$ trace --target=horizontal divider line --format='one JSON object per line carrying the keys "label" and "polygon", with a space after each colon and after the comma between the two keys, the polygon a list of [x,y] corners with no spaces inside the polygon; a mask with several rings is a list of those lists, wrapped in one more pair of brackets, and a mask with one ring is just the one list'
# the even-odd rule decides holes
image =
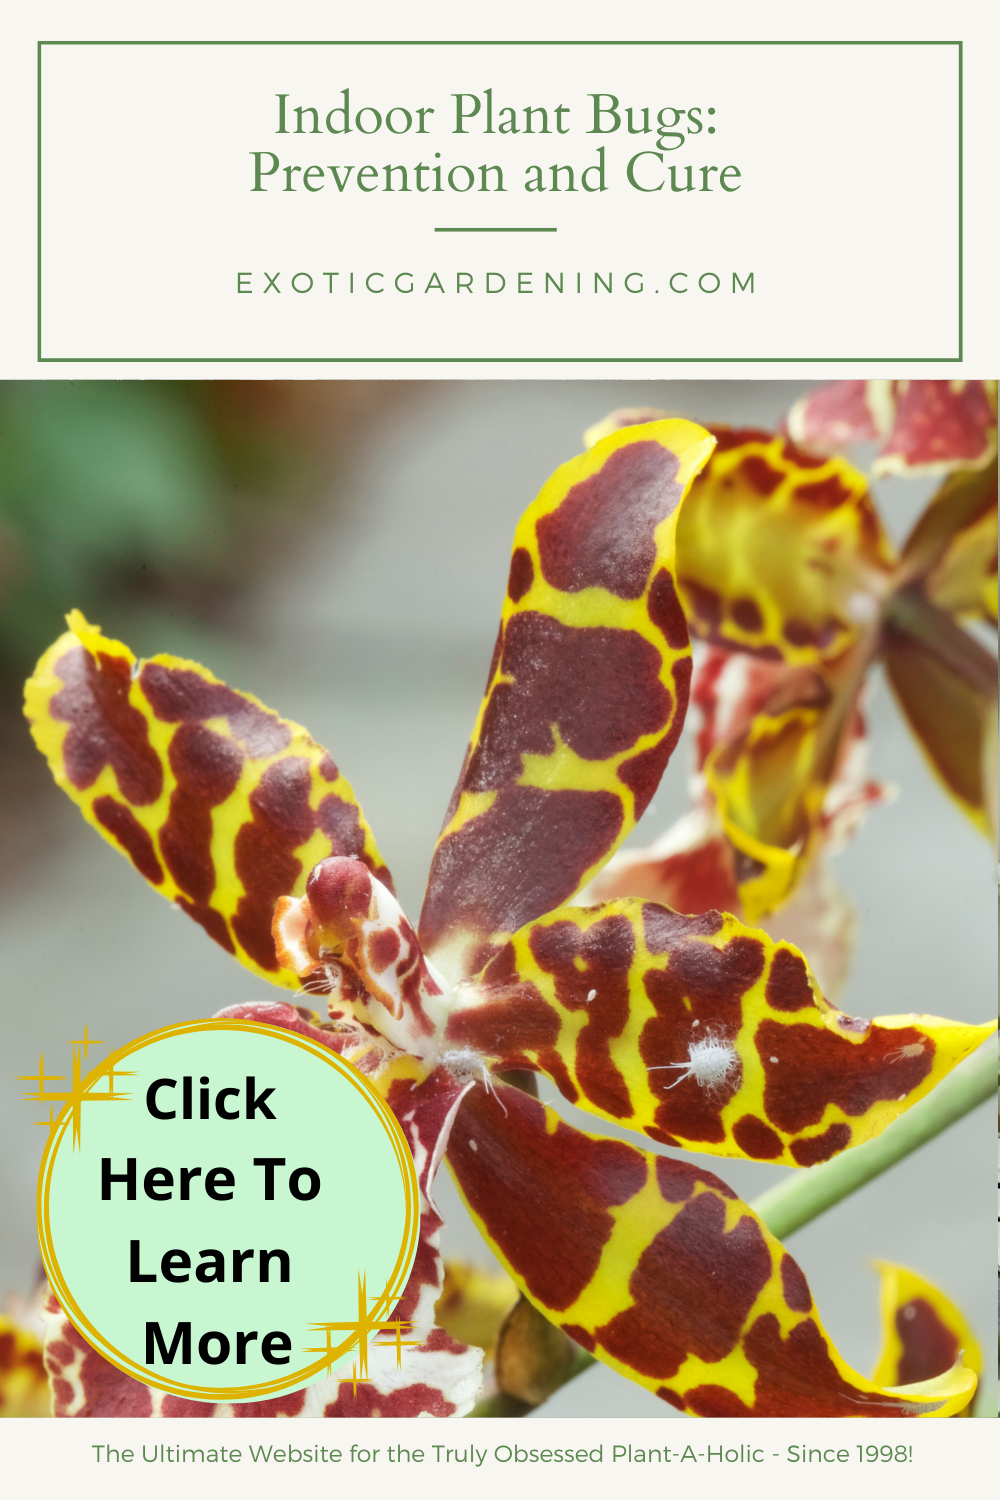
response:
{"label": "horizontal divider line", "polygon": [[942,356],[582,356],[322,356],[316,355],[300,356],[53,356],[38,353],[36,363],[148,363],[152,364],[201,363],[471,363],[549,363],[648,364],[683,363],[732,364],[755,363],[782,364],[928,364],[962,363],[962,355]]}
{"label": "horizontal divider line", "polygon": [[557,227],[516,226],[459,226],[457,227],[435,227],[433,232],[438,233],[556,233]]}

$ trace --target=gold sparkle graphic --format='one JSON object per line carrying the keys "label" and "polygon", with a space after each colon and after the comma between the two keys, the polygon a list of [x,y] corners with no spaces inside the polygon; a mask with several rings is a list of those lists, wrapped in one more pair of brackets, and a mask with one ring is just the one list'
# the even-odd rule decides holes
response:
{"label": "gold sparkle graphic", "polygon": [[313,1323],[312,1328],[326,1335],[325,1347],[310,1347],[303,1352],[327,1355],[327,1367],[330,1374],[334,1356],[344,1351],[342,1343],[336,1350],[331,1342],[331,1333],[338,1331],[353,1334],[350,1345],[357,1341],[359,1357],[352,1366],[352,1384],[355,1397],[358,1383],[365,1383],[368,1375],[368,1341],[377,1333],[394,1332],[397,1368],[401,1367],[402,1351],[404,1347],[420,1347],[422,1340],[402,1338],[403,1333],[411,1331],[412,1323],[404,1319],[378,1320],[373,1317],[368,1302],[381,1300],[366,1292],[366,1277],[358,1271],[358,1319],[353,1321]]}
{"label": "gold sparkle graphic", "polygon": [[[71,1039],[72,1055],[71,1077],[67,1079],[66,1075],[45,1075],[44,1070],[44,1058],[40,1052],[38,1073],[34,1075],[18,1075],[18,1081],[37,1084],[37,1092],[26,1091],[24,1097],[27,1101],[49,1103],[49,1118],[35,1123],[48,1126],[50,1141],[58,1123],[58,1117],[53,1114],[53,1105],[71,1106],[73,1129],[73,1150],[78,1149],[81,1141],[82,1103],[101,1101],[117,1102],[129,1098],[129,1094],[115,1090],[116,1078],[135,1076],[132,1072],[115,1069],[113,1051],[109,1044],[89,1037],[88,1029],[85,1025],[83,1038]],[[90,1047],[108,1045],[108,1056],[90,1072],[97,1075],[91,1081],[91,1086],[85,1087],[82,1062],[88,1060]],[[92,1086],[100,1078],[107,1078],[107,1088],[99,1093]],[[60,1090],[45,1089],[46,1083],[68,1083],[70,1087]]]}

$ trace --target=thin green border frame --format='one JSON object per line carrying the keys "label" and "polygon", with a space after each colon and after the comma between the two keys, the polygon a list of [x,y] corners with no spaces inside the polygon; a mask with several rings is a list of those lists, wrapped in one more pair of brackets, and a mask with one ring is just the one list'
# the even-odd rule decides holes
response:
{"label": "thin green border frame", "polygon": [[[959,39],[613,39],[293,39],[63,39],[37,41],[37,336],[36,363],[111,364],[315,364],[412,365],[552,364],[556,365],[747,364],[961,364],[964,349],[963,42]],[[957,168],[958,208],[957,238],[957,354],[946,356],[784,356],[780,357],[624,356],[567,357],[563,356],[192,356],[43,356],[42,351],[42,49],[47,46],[412,46],[572,46],[577,47],[686,46],[852,46],[920,46],[957,48],[958,155]]]}

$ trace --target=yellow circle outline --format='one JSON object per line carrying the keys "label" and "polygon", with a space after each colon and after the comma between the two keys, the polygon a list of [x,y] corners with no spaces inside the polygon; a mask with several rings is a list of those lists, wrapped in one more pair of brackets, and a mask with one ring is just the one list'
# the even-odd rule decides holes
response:
{"label": "yellow circle outline", "polygon": [[[419,1227],[419,1189],[415,1166],[404,1133],[391,1109],[366,1078],[336,1053],[310,1037],[261,1022],[216,1019],[178,1023],[143,1035],[113,1053],[83,1078],[84,1092],[106,1075],[109,1062],[115,1064],[156,1041],[197,1031],[236,1030],[265,1034],[297,1046],[328,1063],[358,1091],[374,1111],[390,1139],[402,1177],[405,1213],[402,1243],[393,1270],[370,1315],[373,1321],[381,1320],[399,1300],[415,1260]],[[49,1282],[64,1312],[93,1349],[123,1373],[155,1389],[196,1400],[240,1403],[273,1396],[301,1387],[345,1354],[359,1341],[355,1333],[306,1368],[255,1386],[219,1387],[194,1386],[165,1378],[153,1378],[148,1368],[129,1359],[106,1340],[83,1314],[68,1288],[52,1244],[48,1197],[55,1161],[73,1113],[70,1103],[58,1115],[42,1156],[37,1189],[37,1218],[40,1248]]]}

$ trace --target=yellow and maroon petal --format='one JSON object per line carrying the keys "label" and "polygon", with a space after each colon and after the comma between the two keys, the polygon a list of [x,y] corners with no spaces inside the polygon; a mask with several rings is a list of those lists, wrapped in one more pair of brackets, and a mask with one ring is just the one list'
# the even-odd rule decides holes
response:
{"label": "yellow and maroon petal", "polygon": [[837,662],[827,664],[822,674],[804,668],[777,670],[769,695],[756,706],[750,721],[711,748],[703,767],[706,786],[714,798],[721,825],[734,850],[738,892],[746,918],[755,922],[789,898],[827,832],[826,813],[831,787],[860,732],[857,706],[872,643],[860,642]]}
{"label": "yellow and maroon petal", "polygon": [[[697,742],[699,768],[712,774],[694,779],[695,808],[650,849],[618,853],[578,899],[586,902],[628,895],[645,897],[689,915],[715,908],[760,921],[767,910],[786,910],[803,876],[807,881],[822,849],[838,849],[856,832],[871,806],[887,798],[890,790],[868,777],[865,718],[851,700],[862,663],[836,664],[824,679],[808,670],[712,647],[697,653],[690,698],[702,717]],[[816,879],[807,894],[812,910],[806,929],[819,938],[824,917],[816,898],[823,896],[823,881]],[[827,933],[842,953],[843,926],[840,920]],[[837,901],[841,919],[847,915],[843,900]],[[798,945],[814,956],[808,942]]]}
{"label": "yellow and maroon petal", "polygon": [[[643,898],[686,915],[699,915],[715,908],[742,915],[736,885],[733,850],[713,812],[699,806],[680,819],[663,837],[647,849],[619,852],[582,894],[584,905],[628,897]],[[772,938],[785,940],[809,956],[810,967],[824,995],[835,1002],[849,975],[856,928],[856,909],[821,853],[813,860],[789,899],[760,925]]]}
{"label": "yellow and maroon petal", "polygon": [[[960,1358],[963,1365],[979,1376],[983,1367],[982,1350],[969,1324],[961,1312],[939,1287],[906,1267],[892,1263],[876,1262],[880,1278],[880,1307],[882,1331],[882,1344],[871,1379],[880,1384],[896,1386],[928,1380],[947,1373]],[[968,1407],[959,1415],[970,1415],[972,1409]]]}
{"label": "yellow and maroon petal", "polygon": [[997,381],[918,380],[896,382],[894,424],[872,468],[875,474],[949,473],[961,469],[977,469],[989,463],[997,455]]}
{"label": "yellow and maroon petal", "polygon": [[679,505],[714,444],[703,428],[681,420],[636,425],[612,434],[555,473],[518,524],[498,640],[480,713],[432,864],[420,929],[423,945],[451,980],[476,971],[502,939],[532,917],[565,901],[604,864],[647,806],[677,740],[686,710],[690,670],[688,634],[674,579],[674,539]]}
{"label": "yellow and maroon petal", "polygon": [[329,854],[357,856],[386,885],[392,881],[352,789],[327,752],[298,725],[282,719],[250,695],[232,690],[199,665],[164,655],[140,663],[126,645],[106,638],[75,611],[68,631],[44,654],[26,688],[26,712],[34,737],[56,779],[91,824],[167,899],[172,900],[247,968],[277,984],[297,988],[297,977],[278,965],[270,926],[278,897],[302,893],[310,868]]}
{"label": "yellow and maroon petal", "polygon": [[678,583],[692,635],[724,647],[808,667],[836,658],[870,631],[895,563],[893,549],[878,520],[864,477],[843,459],[811,457],[781,436],[753,429],[712,428],[719,444],[693,487],[679,519],[677,539]]}
{"label": "yellow and maroon petal", "polygon": [[678,1408],[698,1416],[945,1417],[968,1403],[976,1386],[973,1372],[958,1369],[932,1393],[884,1389],[850,1369],[832,1346],[814,1310],[805,1275],[756,1215],[716,1177],[691,1165],[641,1151],[624,1142],[588,1136],[560,1121],[553,1111],[516,1090],[499,1084],[494,1095],[477,1086],[466,1099],[453,1132],[447,1160],[475,1221],[515,1281],[534,1305],[604,1363]]}
{"label": "yellow and maroon petal", "polygon": [[[697,745],[709,805],[730,845],[741,914],[754,921],[783,906],[822,848],[839,848],[857,830],[871,806],[886,799],[889,791],[867,775],[867,733],[860,705],[864,673],[876,641],[873,636],[819,672],[710,648],[695,670],[691,697],[703,717]],[[690,909],[668,899],[679,910]]]}
{"label": "yellow and maroon petal", "polygon": [[564,906],[520,930],[472,983],[459,987],[460,1003],[448,1022],[448,1042],[481,1053],[499,1070],[526,1068],[546,1073],[570,1102],[667,1145],[806,1168],[877,1135],[997,1029],[995,1023],[974,1027],[916,1013],[865,1020],[846,1015],[827,1003],[800,951],[717,911],[687,918],[653,903],[624,899],[592,907]]}

